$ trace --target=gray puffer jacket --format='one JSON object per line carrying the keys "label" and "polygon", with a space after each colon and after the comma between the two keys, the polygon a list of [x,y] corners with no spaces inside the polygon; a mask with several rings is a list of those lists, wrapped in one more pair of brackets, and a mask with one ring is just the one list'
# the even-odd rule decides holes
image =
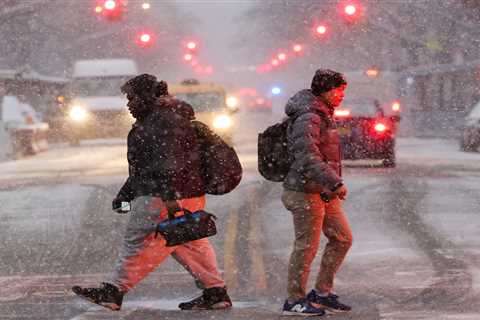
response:
{"label": "gray puffer jacket", "polygon": [[312,94],[310,90],[301,90],[288,100],[285,109],[287,116],[294,119],[293,123],[289,125],[287,133],[289,154],[294,157],[294,161],[284,181],[284,189],[308,193],[319,193],[333,189],[337,183],[342,182],[341,175],[341,156],[339,136],[335,128],[333,117],[333,108],[329,107],[320,99]]}

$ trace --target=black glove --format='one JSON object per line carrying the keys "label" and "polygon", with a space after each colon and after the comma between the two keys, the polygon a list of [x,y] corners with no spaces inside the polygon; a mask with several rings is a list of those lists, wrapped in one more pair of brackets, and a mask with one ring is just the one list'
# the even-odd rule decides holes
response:
{"label": "black glove", "polygon": [[129,212],[130,210],[130,202],[125,200],[125,199],[120,198],[116,197],[118,198],[113,199],[112,204],[112,210],[120,214],[124,214]]}

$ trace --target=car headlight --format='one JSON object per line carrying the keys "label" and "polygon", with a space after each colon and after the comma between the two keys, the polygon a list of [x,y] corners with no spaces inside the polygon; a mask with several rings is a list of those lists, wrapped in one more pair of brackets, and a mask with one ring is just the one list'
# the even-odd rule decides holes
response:
{"label": "car headlight", "polygon": [[72,106],[69,111],[69,115],[70,119],[75,120],[73,121],[81,122],[85,120],[87,118],[88,114],[88,113],[83,107],[79,106]]}
{"label": "car headlight", "polygon": [[226,115],[220,115],[216,117],[215,117],[213,121],[213,127],[217,129],[226,129],[232,126],[232,118]]}
{"label": "car headlight", "polygon": [[227,107],[231,109],[235,109],[238,105],[239,102],[237,97],[233,96],[229,96],[228,98],[227,96],[226,103]]}

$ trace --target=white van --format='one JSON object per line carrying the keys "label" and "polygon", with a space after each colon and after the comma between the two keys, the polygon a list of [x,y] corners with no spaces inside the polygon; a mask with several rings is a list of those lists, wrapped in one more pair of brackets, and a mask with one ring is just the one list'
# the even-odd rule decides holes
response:
{"label": "white van", "polygon": [[131,126],[133,120],[126,107],[127,100],[121,92],[120,87],[129,79],[138,74],[137,64],[131,59],[96,59],[94,60],[82,60],[76,61],[68,91],[69,99],[65,115],[66,119],[65,128],[71,144],[78,144],[81,138],[92,138],[118,136],[126,134]]}

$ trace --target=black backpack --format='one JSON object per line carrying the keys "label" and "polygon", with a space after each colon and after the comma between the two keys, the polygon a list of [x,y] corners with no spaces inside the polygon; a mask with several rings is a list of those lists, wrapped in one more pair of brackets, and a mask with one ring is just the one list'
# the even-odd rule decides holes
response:
{"label": "black backpack", "polygon": [[258,169],[260,173],[265,179],[276,182],[280,182],[284,180],[288,172],[293,161],[292,157],[289,156],[287,145],[287,129],[292,120],[289,118],[281,122],[274,124],[258,135]]}
{"label": "black backpack", "polygon": [[192,121],[193,127],[195,128],[199,145],[202,167],[202,177],[205,185],[206,193],[214,195],[219,195],[227,193],[231,191],[240,183],[242,175],[242,168],[238,157],[234,149],[225,142],[206,125],[198,121]]}

